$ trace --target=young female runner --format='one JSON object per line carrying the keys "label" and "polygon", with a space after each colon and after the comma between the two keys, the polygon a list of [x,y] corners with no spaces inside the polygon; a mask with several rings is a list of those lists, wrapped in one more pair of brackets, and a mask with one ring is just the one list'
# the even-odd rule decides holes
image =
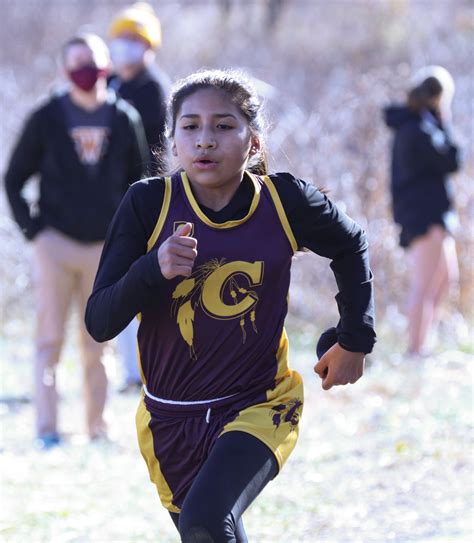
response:
{"label": "young female runner", "polygon": [[86,314],[87,329],[101,342],[115,336],[137,314],[140,320],[138,341],[144,390],[136,417],[140,448],[164,506],[170,511],[183,542],[246,542],[241,514],[281,468],[296,444],[303,401],[303,387],[300,375],[288,367],[288,342],[284,326],[293,252],[304,247],[331,259],[339,290],[337,298],[341,319],[337,328],[337,340],[315,366],[325,388],[357,381],[363,373],[364,353],[370,352],[374,344],[372,282],[364,232],[312,185],[286,174],[265,175],[260,103],[252,87],[241,75],[230,72],[213,71],[194,74],[176,85],[169,104],[171,149],[181,168],[173,176],[148,179],[132,185],[112,223]]}

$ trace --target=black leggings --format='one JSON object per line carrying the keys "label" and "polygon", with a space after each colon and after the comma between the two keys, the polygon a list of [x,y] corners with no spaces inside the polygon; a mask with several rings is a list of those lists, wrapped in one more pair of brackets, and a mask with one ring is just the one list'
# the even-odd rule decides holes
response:
{"label": "black leggings", "polygon": [[182,543],[247,543],[247,539],[241,518],[242,514],[268,483],[278,473],[278,465],[274,455],[268,447],[255,437],[245,432],[232,431],[225,434],[218,439],[185,498],[180,514],[170,513],[173,520],[180,534]]}

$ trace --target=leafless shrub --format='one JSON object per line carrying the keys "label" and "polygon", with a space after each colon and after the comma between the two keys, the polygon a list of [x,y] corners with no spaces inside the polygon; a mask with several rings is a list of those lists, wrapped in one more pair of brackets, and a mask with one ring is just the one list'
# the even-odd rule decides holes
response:
{"label": "leafless shrub", "polygon": [[[272,126],[269,141],[272,170],[287,170],[329,190],[329,195],[367,229],[371,245],[371,259],[376,279],[379,318],[390,314],[401,304],[406,282],[405,258],[397,243],[397,233],[391,219],[388,192],[389,135],[382,122],[380,108],[393,99],[403,99],[406,82],[412,70],[426,64],[442,64],[450,70],[458,84],[454,104],[454,118],[459,140],[468,151],[472,133],[472,37],[474,30],[471,3],[461,0],[434,3],[420,0],[357,1],[296,0],[286,3],[271,27],[267,25],[266,3],[257,1],[238,2],[224,15],[217,1],[181,1],[153,2],[162,21],[164,32],[164,44],[158,58],[159,63],[172,78],[180,77],[202,67],[240,67],[249,71],[261,84]],[[91,0],[79,2],[64,0],[24,0],[20,2],[2,2],[0,9],[5,26],[2,33],[0,53],[1,96],[4,109],[1,134],[3,172],[12,146],[28,111],[60,84],[56,59],[60,44],[81,26],[104,35],[113,13],[128,2],[112,0]],[[0,207],[3,212],[0,224],[1,254],[0,277],[3,285],[0,301],[3,322],[28,310],[31,302],[27,247],[8,215],[3,192]],[[335,312],[326,313],[336,289],[326,263],[307,255],[298,258],[294,268],[291,304],[293,317],[301,326],[334,322]],[[472,156],[468,152],[464,168],[455,178],[457,208],[462,226],[457,236],[461,267],[460,292],[454,307],[466,312],[474,305],[471,260],[473,194],[472,187],[473,167]]]}

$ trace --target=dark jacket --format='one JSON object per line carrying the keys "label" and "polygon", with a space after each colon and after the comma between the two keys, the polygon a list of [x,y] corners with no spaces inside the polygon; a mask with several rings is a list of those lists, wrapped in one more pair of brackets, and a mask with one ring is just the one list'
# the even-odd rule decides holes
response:
{"label": "dark jacket", "polygon": [[[40,230],[47,226],[53,227],[68,236],[82,242],[104,241],[107,228],[128,186],[141,177],[149,161],[149,155],[141,122],[138,113],[123,100],[119,100],[111,93],[108,100],[113,107],[108,148],[100,164],[98,178],[89,178],[77,155],[73,142],[67,131],[63,110],[60,103],[60,96],[55,96],[34,112],[27,121],[12,154],[5,178],[6,191],[14,217],[27,239],[33,239]],[[40,174],[40,192],[37,216],[32,216],[28,205],[21,193],[26,182],[33,174]]]}
{"label": "dark jacket", "polygon": [[115,91],[122,98],[131,104],[140,114],[145,131],[147,141],[149,146],[153,148],[158,145],[161,150],[164,144],[164,136],[166,120],[166,91],[165,84],[158,80],[149,70],[145,69],[130,81],[123,82],[116,76],[112,76],[109,82],[109,87]]}
{"label": "dark jacket", "polygon": [[384,111],[386,124],[394,131],[391,171],[391,189],[395,222],[406,228],[420,233],[430,225],[443,222],[443,216],[452,206],[452,199],[447,181],[447,174],[455,171],[459,168],[458,149],[450,139],[449,135],[434,112],[426,111],[420,114],[416,114],[404,106],[389,106]]}

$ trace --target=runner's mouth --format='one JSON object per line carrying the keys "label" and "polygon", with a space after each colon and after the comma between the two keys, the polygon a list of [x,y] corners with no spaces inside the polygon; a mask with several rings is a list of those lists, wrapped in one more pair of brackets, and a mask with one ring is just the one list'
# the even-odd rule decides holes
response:
{"label": "runner's mouth", "polygon": [[208,159],[199,159],[193,162],[198,168],[201,168],[206,169],[215,167],[218,163],[212,160]]}

